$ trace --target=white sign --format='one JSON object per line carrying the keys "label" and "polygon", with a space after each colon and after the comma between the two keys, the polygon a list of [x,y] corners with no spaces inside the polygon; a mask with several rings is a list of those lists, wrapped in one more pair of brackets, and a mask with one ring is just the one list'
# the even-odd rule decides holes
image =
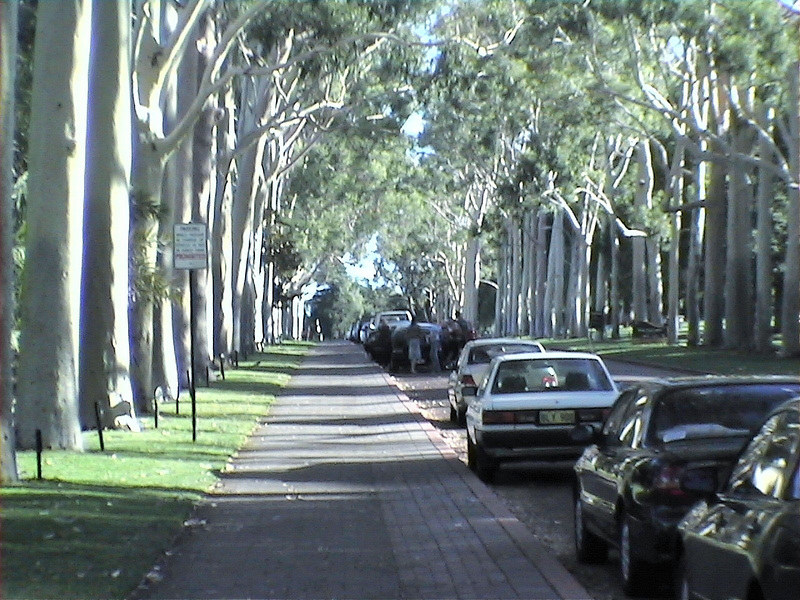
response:
{"label": "white sign", "polygon": [[202,224],[192,223],[174,224],[173,254],[173,267],[177,269],[207,269],[206,225]]}

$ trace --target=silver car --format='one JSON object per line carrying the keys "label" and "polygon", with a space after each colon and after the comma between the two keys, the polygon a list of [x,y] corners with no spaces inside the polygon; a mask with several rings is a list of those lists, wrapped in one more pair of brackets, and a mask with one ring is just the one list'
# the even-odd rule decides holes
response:
{"label": "silver car", "polygon": [[468,463],[482,480],[491,481],[502,462],[517,460],[561,460],[579,457],[585,445],[572,439],[571,432],[577,423],[593,424],[599,427],[618,395],[618,389],[602,360],[597,355],[577,352],[544,352],[500,355],[492,360],[473,401],[469,402],[466,414]]}
{"label": "silver car", "polygon": [[451,373],[448,382],[448,397],[450,408],[450,421],[464,424],[468,400],[474,396],[493,358],[505,354],[529,352],[544,352],[544,348],[539,342],[514,338],[483,338],[467,342],[460,354],[455,368]]}

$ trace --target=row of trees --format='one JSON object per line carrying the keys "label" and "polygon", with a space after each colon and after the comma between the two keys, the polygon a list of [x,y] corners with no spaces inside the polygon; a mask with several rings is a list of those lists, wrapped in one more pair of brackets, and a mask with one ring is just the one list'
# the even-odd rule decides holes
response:
{"label": "row of trees", "polygon": [[[339,312],[338,333],[397,289],[414,309],[442,319],[459,307],[470,320],[478,320],[481,287],[496,290],[494,329],[501,334],[584,336],[591,313],[606,314],[615,332],[626,319],[666,323],[675,342],[679,314],[689,321],[691,342],[768,350],[774,327],[780,327],[783,353],[798,353],[799,232],[798,19],[779,2],[648,1],[320,2],[172,0],[23,2],[0,0],[3,137],[15,140],[16,154],[3,143],[0,382],[2,386],[3,480],[15,478],[13,447],[31,448],[38,429],[49,447],[78,448],[99,404],[106,427],[138,428],[137,415],[148,410],[156,386],[175,396],[187,383],[192,333],[201,374],[209,361],[302,332],[304,288],[322,285],[313,309]],[[192,276],[172,267],[172,225],[191,221],[207,224],[210,265]],[[346,274],[347,262],[360,260],[374,241],[378,245],[376,270],[387,292],[357,286]],[[426,124],[418,138],[402,134],[402,127],[413,114]]]}
{"label": "row of trees", "polygon": [[[33,448],[38,430],[46,447],[81,449],[81,429],[94,426],[95,405],[101,407],[102,426],[138,430],[138,414],[150,411],[155,388],[176,396],[187,384],[192,333],[201,373],[212,359],[251,349],[297,328],[299,290],[318,272],[322,259],[303,260],[293,248],[300,242],[311,211],[286,194],[290,174],[329,131],[364,129],[363,136],[389,128],[399,117],[387,108],[389,102],[402,111],[402,81],[407,50],[388,47],[404,34],[408,16],[427,9],[426,3],[353,3],[233,2],[152,0],[109,2],[82,0],[37,3],[2,0],[3,136],[16,139],[17,155],[3,143],[3,352],[3,480],[15,479],[14,448]],[[190,287],[188,273],[172,268],[172,225],[191,221],[208,225],[209,269],[196,271]],[[337,237],[337,248],[359,243],[369,216]],[[16,256],[23,272],[17,281],[11,275]],[[16,40],[23,55],[16,80]],[[197,307],[194,322],[190,322],[190,297]],[[21,115],[15,135],[13,114]]]}
{"label": "row of trees", "polygon": [[[403,270],[397,281],[423,304],[433,288],[457,301],[472,320],[478,315],[477,288],[483,279],[498,287],[494,331],[539,336],[586,336],[591,313],[602,316],[616,335],[622,322],[645,321],[667,326],[670,341],[676,343],[681,316],[689,323],[689,343],[770,352],[777,330],[784,355],[800,352],[800,248],[800,134],[798,86],[798,14],[780,2],[725,3],[706,0],[675,2],[655,0],[642,2],[490,2],[457,4],[436,23],[435,36],[472,41],[444,46],[415,84],[428,122],[419,144],[427,149],[420,162],[429,172],[428,213],[420,218],[437,223],[408,234],[405,244],[387,238],[380,252]],[[414,289],[415,273],[430,270],[430,261],[437,262],[436,281]]]}

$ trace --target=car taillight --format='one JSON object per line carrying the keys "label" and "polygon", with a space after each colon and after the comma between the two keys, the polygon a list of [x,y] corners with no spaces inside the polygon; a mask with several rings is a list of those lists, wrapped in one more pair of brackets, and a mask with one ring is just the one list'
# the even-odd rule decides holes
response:
{"label": "car taillight", "polygon": [[513,424],[515,421],[515,413],[512,411],[484,411],[482,414],[482,418],[483,424],[489,425],[496,424]]}
{"label": "car taillight", "polygon": [[467,386],[477,387],[475,382],[474,379],[471,374],[463,374],[461,380],[462,385]]}
{"label": "car taillight", "polygon": [[652,485],[654,490],[660,492],[675,496],[684,495],[685,493],[681,488],[681,479],[686,467],[670,464],[664,464],[659,466],[653,471]]}

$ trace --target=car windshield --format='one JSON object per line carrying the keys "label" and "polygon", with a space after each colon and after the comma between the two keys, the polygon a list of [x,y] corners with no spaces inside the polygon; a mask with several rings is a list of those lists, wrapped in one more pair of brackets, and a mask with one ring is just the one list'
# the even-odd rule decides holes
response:
{"label": "car windshield", "polygon": [[539,345],[533,344],[497,343],[499,344],[485,344],[472,348],[469,355],[468,364],[487,364],[495,357],[499,355],[529,352],[540,352]]}
{"label": "car windshield", "polygon": [[493,394],[554,391],[610,391],[614,389],[613,384],[600,364],[597,360],[582,358],[548,358],[544,359],[516,360],[503,362],[499,365],[492,389]]}
{"label": "car windshield", "polygon": [[775,383],[763,384],[705,386],[675,391],[664,396],[655,404],[651,428],[651,438],[667,443],[700,438],[749,437],[756,431],[769,411],[779,403],[798,394],[800,384]]}

